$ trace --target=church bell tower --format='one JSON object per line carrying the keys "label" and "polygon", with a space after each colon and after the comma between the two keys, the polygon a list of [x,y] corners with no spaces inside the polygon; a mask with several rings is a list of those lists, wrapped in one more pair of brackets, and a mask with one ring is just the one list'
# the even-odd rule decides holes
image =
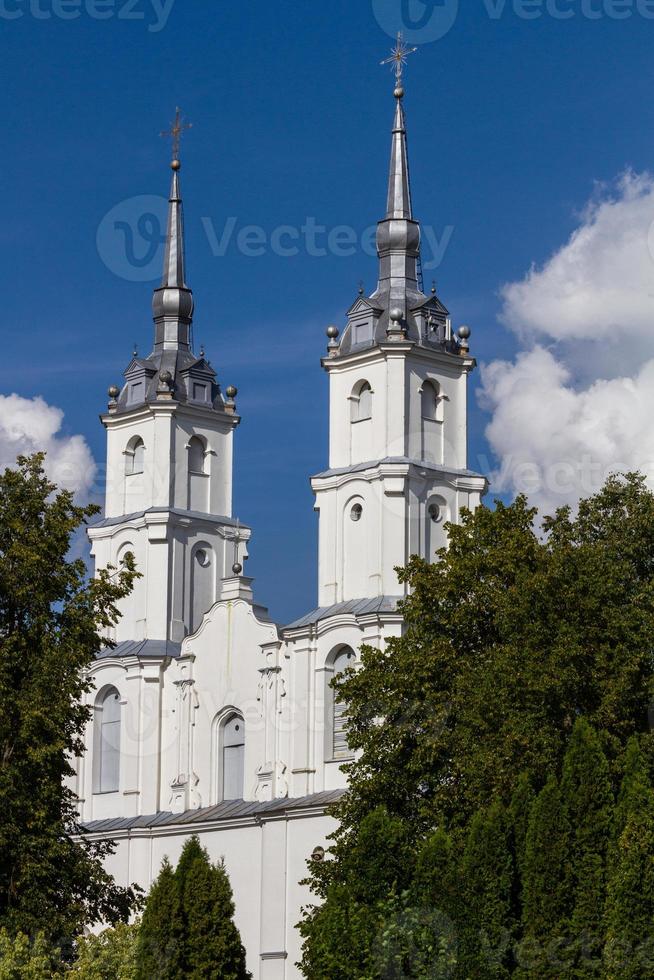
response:
{"label": "church bell tower", "polygon": [[445,523],[458,520],[461,508],[476,509],[487,489],[486,478],[467,469],[467,381],[477,362],[470,356],[467,326],[453,333],[449,313],[433,289],[430,295],[423,293],[420,270],[420,225],[413,215],[401,68],[407,52],[399,40],[394,58],[398,63],[386,212],[377,229],[378,287],[369,297],[361,291],[348,313],[343,333],[336,326],[328,327],[328,354],[322,363],[329,377],[330,395],[329,469],[311,480],[319,513],[319,605],[323,607],[353,600],[383,596],[397,596],[400,591],[395,570],[415,554],[433,559],[437,550],[446,544]]}
{"label": "church bell tower", "polygon": [[[232,518],[232,436],[240,420],[235,407],[236,388],[228,387],[223,395],[214,370],[202,351],[196,356],[192,344],[193,295],[186,281],[182,198],[180,188],[180,162],[174,153],[162,280],[153,297],[154,339],[151,353],[142,359],[135,354],[125,372],[123,387],[111,386],[107,411],[101,418],[107,432],[107,476],[105,517],[88,530],[97,567],[120,566],[127,552],[132,552],[141,576],[121,608],[122,616],[110,639],[142,654],[165,655],[178,653],[182,639],[199,628],[204,613],[220,598],[222,580],[233,575],[232,568],[243,560],[250,531]],[[180,136],[179,113],[173,135]]]}

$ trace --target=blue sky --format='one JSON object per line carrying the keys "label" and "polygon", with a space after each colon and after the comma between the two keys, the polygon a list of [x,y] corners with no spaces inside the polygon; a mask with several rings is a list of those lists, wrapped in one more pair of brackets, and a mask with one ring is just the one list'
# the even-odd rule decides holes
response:
{"label": "blue sky", "polygon": [[[370,0],[210,2],[206,0],[172,0],[166,20],[153,0],[58,0],[1,0],[3,158],[2,275],[4,355],[0,363],[0,393],[42,398],[64,411],[63,435],[82,434],[100,464],[104,457],[104,432],[98,420],[108,385],[121,377],[136,339],[143,354],[150,349],[152,280],[129,281],[116,242],[97,235],[104,217],[116,207],[129,220],[134,196],[168,194],[168,149],[159,136],[179,103],[194,126],[184,139],[182,183],[186,213],[188,273],[196,300],[195,339],[203,342],[223,384],[237,384],[243,424],[236,434],[235,510],[254,530],[248,573],[256,576],[256,596],[284,621],[315,605],[316,524],[308,478],[327,461],[327,383],[320,367],[327,323],[341,323],[361,279],[373,289],[377,262],[369,254],[280,256],[267,245],[260,256],[247,255],[235,243],[243,226],[258,225],[268,237],[282,225],[352,226],[358,237],[382,215],[393,107],[391,74],[378,64],[392,46],[390,31],[404,17],[425,14],[428,29],[416,41],[427,40],[435,19],[455,11],[453,0]],[[471,323],[473,352],[482,363],[515,356],[520,340],[498,321],[501,284],[520,281],[533,263],[542,264],[567,241],[598,181],[610,183],[627,168],[643,174],[654,161],[654,25],[644,0],[558,0],[569,19],[554,17],[552,4],[465,0],[447,34],[419,47],[408,68],[406,101],[415,211],[437,237],[451,235],[439,268],[425,271],[427,283],[434,277],[456,324]],[[478,405],[472,386],[469,460],[474,467],[495,465],[484,431],[490,418]],[[235,229],[223,255],[214,255],[210,237]]]}

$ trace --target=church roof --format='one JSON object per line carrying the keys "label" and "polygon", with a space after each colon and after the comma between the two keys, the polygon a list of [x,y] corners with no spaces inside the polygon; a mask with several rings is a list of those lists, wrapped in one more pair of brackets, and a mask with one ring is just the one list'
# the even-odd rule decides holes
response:
{"label": "church roof", "polygon": [[175,658],[179,657],[181,652],[181,643],[177,643],[167,640],[145,640],[136,641],[126,641],[119,643],[114,648],[108,647],[104,648],[96,654],[96,659],[112,658],[137,657],[141,659],[170,657]]}
{"label": "church roof", "polygon": [[334,616],[349,614],[356,616],[360,616],[379,613],[394,613],[403,596],[380,596],[378,597],[352,600],[335,604],[327,607],[318,607],[303,617],[286,626],[283,630],[291,630],[313,625]]}
{"label": "church roof", "polygon": [[325,791],[295,799],[283,798],[266,802],[226,801],[211,807],[204,807],[179,813],[164,811],[155,814],[133,817],[100,819],[84,824],[84,830],[88,833],[107,833],[137,829],[156,829],[170,826],[225,822],[243,818],[264,819],[268,817],[292,816],[294,812],[315,809],[320,812],[333,803],[337,802],[344,790]]}
{"label": "church roof", "polygon": [[427,461],[401,456],[403,457],[386,457],[380,460],[373,460],[359,463],[344,467],[329,469],[318,474],[312,479],[321,479],[354,473],[361,472],[388,464],[399,464],[418,467],[422,470],[427,470],[457,477],[468,477],[486,480],[483,475],[471,470],[452,469],[442,465]]}
{"label": "church roof", "polygon": [[236,518],[168,507],[151,507],[145,510],[136,512],[126,515],[119,515],[114,517],[102,518],[89,524],[89,528],[101,528],[124,524],[140,519],[149,514],[167,513],[184,518],[190,518],[229,527],[238,527],[242,530],[247,531],[251,530],[249,526],[244,524]]}

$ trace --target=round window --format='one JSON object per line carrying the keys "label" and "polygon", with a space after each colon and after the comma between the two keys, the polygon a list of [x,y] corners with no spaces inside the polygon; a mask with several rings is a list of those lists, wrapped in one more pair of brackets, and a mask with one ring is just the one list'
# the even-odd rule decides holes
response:
{"label": "round window", "polygon": [[355,503],[352,507],[350,514],[351,520],[357,522],[361,520],[363,513],[363,506],[359,503]]}
{"label": "round window", "polygon": [[208,567],[210,564],[210,557],[209,552],[205,549],[198,549],[195,554],[196,559],[198,563],[201,567]]}
{"label": "round window", "polygon": [[435,503],[431,503],[428,508],[428,512],[430,520],[434,523],[439,523],[442,518],[442,514],[441,507]]}

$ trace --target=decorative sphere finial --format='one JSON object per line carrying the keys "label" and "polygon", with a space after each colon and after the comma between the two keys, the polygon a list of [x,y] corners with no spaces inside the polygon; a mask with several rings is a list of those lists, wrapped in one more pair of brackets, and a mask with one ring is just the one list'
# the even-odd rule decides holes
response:
{"label": "decorative sphere finial", "polygon": [[328,325],[326,332],[327,337],[331,340],[335,340],[339,337],[340,332],[337,326],[333,325]]}
{"label": "decorative sphere finial", "polygon": [[174,171],[179,171],[181,168],[181,163],[179,159],[175,159],[171,161],[171,169]]}
{"label": "decorative sphere finial", "polygon": [[229,399],[235,399],[238,393],[238,389],[233,385],[229,385],[226,390],[226,394]]}
{"label": "decorative sphere finial", "polygon": [[392,321],[397,322],[401,322],[403,318],[403,313],[402,309],[398,308],[394,308],[390,310],[390,317]]}
{"label": "decorative sphere finial", "polygon": [[405,94],[405,91],[402,85],[395,87],[394,94],[395,98],[399,100],[403,98]]}
{"label": "decorative sphere finial", "polygon": [[471,331],[470,327],[466,325],[462,325],[457,331],[458,337],[462,340],[467,341],[471,335]]}
{"label": "decorative sphere finial", "polygon": [[243,568],[242,564],[239,562],[235,562],[232,567],[232,571],[235,576],[239,576],[242,574]]}
{"label": "decorative sphere finial", "polygon": [[111,385],[108,389],[108,395],[111,400],[116,400],[120,394],[120,389],[115,385]]}

